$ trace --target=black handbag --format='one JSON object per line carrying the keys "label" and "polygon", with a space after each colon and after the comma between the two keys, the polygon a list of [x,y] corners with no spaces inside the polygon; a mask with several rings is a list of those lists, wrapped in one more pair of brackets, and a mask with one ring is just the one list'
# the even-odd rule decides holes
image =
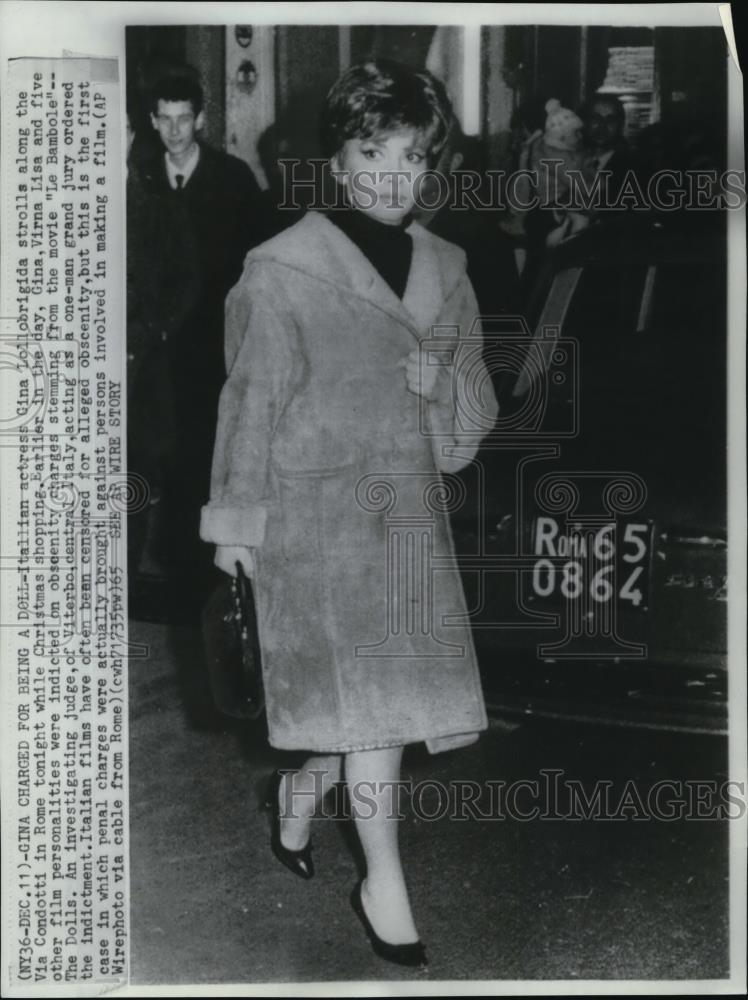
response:
{"label": "black handbag", "polygon": [[202,630],[212,695],[217,709],[224,714],[234,718],[256,720],[262,715],[265,705],[261,658],[257,629],[256,613],[251,583],[237,561],[237,576],[223,581],[217,586],[203,610],[202,619]]}

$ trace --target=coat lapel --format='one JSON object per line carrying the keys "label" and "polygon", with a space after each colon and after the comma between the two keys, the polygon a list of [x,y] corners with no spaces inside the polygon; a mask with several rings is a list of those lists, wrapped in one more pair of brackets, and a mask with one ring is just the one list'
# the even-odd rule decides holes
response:
{"label": "coat lapel", "polygon": [[338,294],[354,296],[385,313],[408,330],[415,339],[420,340],[428,334],[430,326],[436,321],[454,285],[464,274],[464,266],[456,267],[458,250],[429,233],[417,223],[412,223],[407,230],[413,240],[413,254],[410,271],[403,299],[399,299],[362,252],[336,225],[319,212],[310,211],[294,226],[252,251],[247,261],[273,260],[329,283]]}
{"label": "coat lapel", "polygon": [[403,298],[399,299],[377,270],[353,242],[325,217],[311,212],[308,217],[316,217],[316,225],[324,228],[324,234],[335,254],[337,266],[336,281],[340,291],[348,291],[386,312],[407,328],[419,339],[427,333],[431,324],[439,314],[445,295],[437,258],[423,227],[414,222],[407,229],[413,240],[413,253],[410,271]]}
{"label": "coat lapel", "polygon": [[413,323],[423,336],[427,334],[432,324],[436,321],[449,290],[445,288],[443,278],[435,250],[424,229],[416,222],[409,226],[407,231],[413,239],[413,254],[410,272],[402,302],[402,306],[412,319]]}

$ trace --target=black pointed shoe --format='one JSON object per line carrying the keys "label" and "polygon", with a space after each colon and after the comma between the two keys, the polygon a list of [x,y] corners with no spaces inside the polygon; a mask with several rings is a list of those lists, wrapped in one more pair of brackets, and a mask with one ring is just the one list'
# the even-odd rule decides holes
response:
{"label": "black pointed shoe", "polygon": [[264,806],[271,812],[272,820],[271,848],[276,858],[287,868],[302,879],[309,880],[314,876],[315,871],[311,853],[311,837],[304,848],[296,851],[288,849],[281,843],[280,834],[280,807],[279,796],[280,784],[284,776],[277,771],[271,780]]}
{"label": "black pointed shoe", "polygon": [[351,894],[351,904],[356,914],[360,920],[374,952],[380,957],[388,961],[399,965],[424,969],[428,965],[428,961],[424,946],[421,941],[404,944],[392,944],[381,939],[374,929],[364,909],[361,894],[362,883],[360,881]]}

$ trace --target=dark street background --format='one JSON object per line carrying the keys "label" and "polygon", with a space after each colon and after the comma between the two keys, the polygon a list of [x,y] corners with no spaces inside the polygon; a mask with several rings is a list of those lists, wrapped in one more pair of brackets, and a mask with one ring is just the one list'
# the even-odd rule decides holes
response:
{"label": "dark street background", "polygon": [[[294,877],[269,852],[269,816],[259,809],[269,774],[278,766],[293,766],[296,757],[269,748],[261,733],[213,716],[193,680],[185,686],[185,659],[198,648],[199,633],[132,621],[129,642],[148,644],[149,656],[130,660],[130,765],[132,948],[132,983],[245,983],[359,980],[628,979],[720,979],[728,975],[728,821],[527,821],[423,821],[408,813],[399,833],[416,922],[431,959],[427,974],[402,970],[375,957],[349,905],[349,894],[359,877],[348,820],[321,819],[312,825],[316,875],[309,883]],[[423,781],[539,780],[541,769],[563,769],[565,780],[578,779],[589,793],[596,778],[611,781],[619,793],[630,778],[644,794],[657,780],[725,780],[727,773],[726,742],[715,737],[531,720],[509,724],[493,719],[490,730],[473,747],[431,757],[422,746],[407,749],[402,778]]]}

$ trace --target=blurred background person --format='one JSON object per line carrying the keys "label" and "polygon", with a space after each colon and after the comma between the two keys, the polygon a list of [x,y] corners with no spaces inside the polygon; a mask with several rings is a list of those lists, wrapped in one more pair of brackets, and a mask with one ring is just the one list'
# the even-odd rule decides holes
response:
{"label": "blurred background person", "polygon": [[596,94],[587,100],[582,110],[585,134],[585,168],[592,178],[603,171],[605,179],[604,187],[607,204],[614,202],[629,171],[635,169],[636,161],[624,134],[626,118],[624,106],[615,95]]}
{"label": "blurred background person", "polygon": [[521,147],[517,168],[519,175],[517,183],[512,185],[511,198],[519,209],[521,205],[532,205],[522,215],[526,259],[523,266],[520,299],[525,302],[536,282],[550,250],[582,231],[590,224],[586,213],[573,209],[571,202],[571,174],[582,172],[584,160],[583,120],[570,109],[564,107],[558,99],[552,98],[544,103],[545,116],[542,131],[536,129]]}
{"label": "blurred background person", "polygon": [[[481,209],[481,204],[489,204],[483,190],[485,177],[481,174],[478,140],[465,135],[458,119],[454,116],[446,144],[434,169],[435,177],[429,179],[422,192],[421,205],[416,211],[416,218],[433,233],[461,247],[466,252],[468,276],[475,292],[482,316],[506,315],[516,311],[519,278],[512,240],[499,227],[496,210],[490,207]],[[460,185],[459,173],[472,174],[479,182],[474,186],[470,185],[470,195],[463,193],[469,187]]]}
{"label": "blurred background person", "polygon": [[187,293],[188,307],[183,310],[179,336],[168,340],[169,365],[174,389],[176,416],[176,458],[169,491],[169,524],[172,530],[171,554],[174,560],[174,577],[188,612],[199,608],[214,577],[209,551],[198,540],[199,510],[208,497],[212,447],[215,435],[218,399],[224,376],[223,346],[224,304],[227,293],[239,278],[246,253],[272,234],[268,205],[248,164],[203,142],[199,135],[205,124],[202,88],[196,76],[186,71],[158,79],[150,94],[150,120],[161,141],[161,151],[142,165],[144,184],[151,195],[169,203],[171,210],[181,212],[189,227],[189,241],[196,247],[199,294]]}
{"label": "blurred background person", "polygon": [[127,138],[128,142],[127,201],[127,385],[128,407],[128,470],[144,480],[145,506],[133,511],[128,523],[128,557],[131,597],[137,604],[144,577],[165,577],[169,556],[163,546],[162,502],[174,461],[177,435],[173,382],[168,355],[199,298],[200,282],[197,248],[183,202],[165,197],[147,186],[129,156],[135,139],[133,100],[128,94]]}

